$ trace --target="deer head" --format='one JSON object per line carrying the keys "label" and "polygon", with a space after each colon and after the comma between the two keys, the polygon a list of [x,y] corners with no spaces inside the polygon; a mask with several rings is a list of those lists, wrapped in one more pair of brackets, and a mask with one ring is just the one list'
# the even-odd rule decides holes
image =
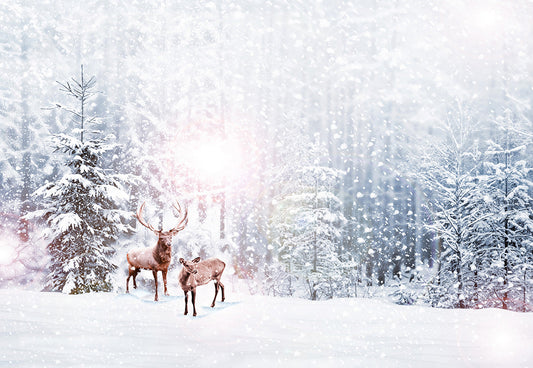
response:
{"label": "deer head", "polygon": [[145,221],[142,216],[142,212],[145,206],[145,202],[141,205],[136,214],[136,217],[141,224],[153,232],[158,236],[160,242],[164,243],[166,245],[170,245],[172,241],[172,237],[184,229],[188,222],[188,212],[186,207],[183,212],[178,201],[172,205],[177,210],[179,222],[173,229],[167,231],[163,231],[163,229],[157,230],[150,224]]}
{"label": "deer head", "polygon": [[198,271],[196,266],[200,260],[200,257],[197,257],[191,261],[187,261],[183,259],[185,258],[180,258],[179,261],[183,266],[187,274],[197,274]]}

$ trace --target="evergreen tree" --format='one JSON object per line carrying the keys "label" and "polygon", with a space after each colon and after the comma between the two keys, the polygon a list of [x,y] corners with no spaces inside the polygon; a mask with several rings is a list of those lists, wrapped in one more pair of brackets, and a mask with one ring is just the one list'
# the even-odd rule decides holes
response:
{"label": "evergreen tree", "polygon": [[[78,109],[60,107],[73,115],[80,128],[74,131],[79,134],[79,138],[65,134],[58,134],[54,136],[56,150],[67,155],[65,160],[66,172],[60,180],[46,184],[37,190],[34,195],[39,198],[44,209],[36,211],[30,216],[43,218],[48,226],[44,235],[50,241],[47,247],[51,257],[51,261],[45,289],[74,294],[95,291],[108,291],[112,289],[111,276],[116,267],[111,261],[115,251],[112,245],[119,235],[129,229],[124,223],[128,213],[119,210],[121,203],[128,198],[121,186],[118,175],[111,174],[103,168],[104,155],[117,146],[108,142],[110,137],[102,138],[100,132],[86,130],[85,126],[96,121],[96,117],[87,115],[88,103],[95,94],[94,89],[95,79],[84,80],[83,65],[81,71],[81,81],[73,80],[62,85],[62,90],[79,101]],[[89,134],[93,137],[87,140]]]}
{"label": "evergreen tree", "polygon": [[527,304],[528,284],[527,277],[533,267],[531,241],[533,234],[533,198],[530,191],[533,186],[530,176],[532,169],[525,159],[524,154],[529,139],[520,134],[516,134],[516,119],[511,111],[507,110],[496,122],[501,134],[498,140],[490,142],[487,154],[488,160],[485,164],[486,174],[487,193],[485,199],[486,210],[490,215],[483,225],[487,235],[479,239],[482,253],[485,281],[484,285],[485,297],[483,301],[485,306],[492,307],[500,307],[504,309],[524,309]]}
{"label": "evergreen tree", "polygon": [[304,166],[295,173],[297,182],[292,191],[280,197],[275,204],[276,208],[273,227],[274,243],[278,247],[277,251],[280,262],[285,265],[287,272],[297,278],[307,288],[309,299],[316,300],[325,297],[333,297],[337,286],[341,281],[343,275],[340,254],[343,230],[346,223],[341,202],[333,192],[339,178],[340,174],[337,170],[321,165],[317,153],[317,144],[313,148],[315,159],[312,166]]}
{"label": "evergreen tree", "polygon": [[477,182],[477,172],[479,157],[479,152],[473,139],[474,128],[469,114],[460,108],[456,113],[450,113],[447,120],[442,124],[443,140],[432,148],[432,155],[425,179],[427,186],[432,189],[435,196],[433,207],[435,222],[429,226],[440,239],[442,247],[438,256],[438,268],[434,279],[429,288],[429,298],[432,304],[437,306],[466,308],[471,300],[475,299],[475,289],[472,284],[475,271],[476,255],[475,244],[473,236],[477,223],[484,217],[480,207],[475,205],[475,199],[482,188]]}

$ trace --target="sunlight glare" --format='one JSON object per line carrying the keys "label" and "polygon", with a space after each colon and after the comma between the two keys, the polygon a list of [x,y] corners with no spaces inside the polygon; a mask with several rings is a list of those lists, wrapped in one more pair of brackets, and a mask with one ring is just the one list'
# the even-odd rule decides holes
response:
{"label": "sunlight glare", "polygon": [[489,8],[485,9],[480,9],[474,12],[472,16],[472,21],[475,26],[482,29],[490,29],[498,25],[499,20],[499,16],[495,9]]}
{"label": "sunlight glare", "polygon": [[495,362],[503,363],[515,356],[520,356],[529,352],[530,348],[529,344],[520,338],[521,334],[520,329],[515,326],[510,326],[498,320],[489,332],[487,336],[487,342],[490,349],[490,354]]}
{"label": "sunlight glare", "polygon": [[15,251],[12,246],[11,246],[6,242],[2,241],[1,243],[0,241],[0,265],[5,266],[6,266],[12,263],[15,257]]}
{"label": "sunlight glare", "polygon": [[238,144],[225,140],[203,140],[195,143],[194,147],[191,151],[191,164],[198,174],[204,176],[211,178],[219,178],[233,175],[239,170],[241,163],[241,153]]}

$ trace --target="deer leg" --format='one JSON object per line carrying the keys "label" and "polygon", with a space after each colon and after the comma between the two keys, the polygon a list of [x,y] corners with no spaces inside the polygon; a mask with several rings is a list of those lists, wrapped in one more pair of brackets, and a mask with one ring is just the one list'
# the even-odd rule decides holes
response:
{"label": "deer leg", "polygon": [[163,269],[162,274],[164,285],[164,295],[168,296],[167,283],[167,274],[168,270],[164,270]]}
{"label": "deer leg", "polygon": [[136,268],[134,272],[133,270],[133,286],[135,290],[137,287],[136,281],[136,277],[140,271],[140,269]]}
{"label": "deer leg", "polygon": [[215,279],[215,284],[214,282],[215,288],[215,293],[213,301],[211,307],[214,307],[215,305],[216,298],[218,293],[219,285],[217,281]]}
{"label": "deer leg", "polygon": [[155,282],[155,297],[154,301],[158,301],[158,282],[157,271],[155,270],[153,270],[153,275]]}
{"label": "deer leg", "polygon": [[218,283],[219,287],[221,290],[222,297],[221,302],[224,302],[225,300],[224,286],[219,280]]}
{"label": "deer leg", "polygon": [[126,293],[129,293],[129,282],[130,278],[132,275],[131,276],[131,272],[130,270],[126,281]]}
{"label": "deer leg", "polygon": [[196,290],[194,289],[192,290],[191,291],[192,298],[193,312],[193,316],[196,316],[197,314],[195,306],[195,304]]}
{"label": "deer leg", "polygon": [[184,315],[187,315],[188,313],[188,291],[185,291],[184,289],[185,301],[185,308]]}

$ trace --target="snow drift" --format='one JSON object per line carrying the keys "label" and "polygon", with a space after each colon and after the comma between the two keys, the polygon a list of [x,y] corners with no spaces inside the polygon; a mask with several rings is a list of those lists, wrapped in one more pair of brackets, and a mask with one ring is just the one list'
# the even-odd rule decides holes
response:
{"label": "snow drift", "polygon": [[144,367],[149,366],[178,367],[388,367],[524,367],[533,365],[533,315],[499,310],[446,310],[415,306],[405,307],[395,305],[383,300],[357,299],[337,299],[315,302],[299,299],[236,295],[228,288],[227,301],[211,309],[212,287],[203,287],[198,294],[198,317],[182,315],[183,298],[179,296],[162,297],[160,302],[152,302],[152,294],[146,290],[137,290],[130,294],[101,293],[72,296],[59,293],[43,293],[20,290],[0,290],[0,366],[25,367]]}

